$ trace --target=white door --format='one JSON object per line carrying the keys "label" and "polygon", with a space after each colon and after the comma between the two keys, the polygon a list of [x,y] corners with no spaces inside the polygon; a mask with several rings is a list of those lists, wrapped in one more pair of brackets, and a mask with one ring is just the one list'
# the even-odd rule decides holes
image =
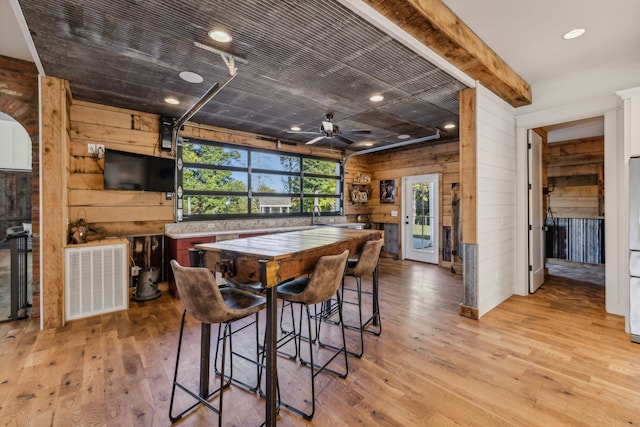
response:
{"label": "white door", "polygon": [[403,189],[402,193],[403,203],[403,244],[404,258],[418,261],[439,264],[439,244],[438,235],[439,225],[438,221],[439,215],[439,175],[435,174],[403,177]]}
{"label": "white door", "polygon": [[528,130],[528,139],[530,146],[528,153],[529,205],[529,292],[533,293],[541,286],[544,280],[544,269],[545,253],[542,202],[542,137],[531,130]]}

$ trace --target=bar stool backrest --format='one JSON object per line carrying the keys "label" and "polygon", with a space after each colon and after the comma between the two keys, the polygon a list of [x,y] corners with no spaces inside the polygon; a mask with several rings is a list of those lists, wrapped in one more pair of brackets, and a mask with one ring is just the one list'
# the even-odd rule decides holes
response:
{"label": "bar stool backrest", "polygon": [[347,274],[361,277],[372,272],[377,265],[382,247],[384,243],[383,238],[378,240],[370,240],[365,243],[357,263],[354,267],[347,272]]}
{"label": "bar stool backrest", "polygon": [[316,264],[306,287],[302,293],[296,298],[296,302],[302,302],[310,305],[323,302],[334,296],[342,281],[349,253],[346,249],[343,253],[336,255],[327,255],[320,258]]}
{"label": "bar stool backrest", "polygon": [[188,313],[197,320],[203,323],[225,323],[238,317],[238,312],[233,310],[227,306],[213,275],[209,269],[200,267],[183,267],[175,260],[171,260],[171,265],[181,301]]}

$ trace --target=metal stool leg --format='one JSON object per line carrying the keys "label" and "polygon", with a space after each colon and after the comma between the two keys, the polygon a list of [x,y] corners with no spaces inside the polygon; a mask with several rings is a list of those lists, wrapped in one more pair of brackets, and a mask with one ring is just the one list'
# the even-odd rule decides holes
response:
{"label": "metal stool leg", "polygon": [[[182,317],[175,367],[170,402],[169,414],[170,420],[173,423],[182,418],[185,414],[201,404],[205,406],[209,409],[218,414],[219,421],[221,424],[222,410],[222,395],[226,385],[222,383],[224,376],[221,380],[221,386],[215,390],[203,396],[195,393],[182,384],[177,380],[179,367],[179,363],[186,315],[186,310],[184,310]],[[173,409],[176,387],[188,394],[196,400],[195,403],[176,415],[173,415]],[[219,407],[216,408],[210,404],[208,400],[217,393],[220,393],[219,400]],[[226,354],[226,340],[223,344],[223,361]],[[223,376],[224,374],[224,366],[223,368]]]}

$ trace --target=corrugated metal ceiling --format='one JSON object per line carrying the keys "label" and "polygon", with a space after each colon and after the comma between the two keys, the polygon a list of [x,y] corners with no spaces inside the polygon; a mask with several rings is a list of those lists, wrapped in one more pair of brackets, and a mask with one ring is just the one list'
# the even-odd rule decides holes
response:
{"label": "corrugated metal ceiling", "polygon": [[[285,133],[291,126],[298,125],[305,131],[318,131],[324,113],[333,112],[340,129],[371,129],[371,135],[348,136],[357,143],[347,146],[333,138],[323,140],[319,144],[358,149],[366,140],[381,145],[396,143],[398,134],[408,134],[416,138],[431,134],[448,122],[458,123],[458,103],[456,94],[464,85],[335,1],[230,1],[88,0],[19,0],[46,74],[69,80],[74,98],[180,118],[213,84],[226,78],[228,70],[220,56],[194,46],[194,41],[215,47],[247,60],[247,64],[235,62],[239,74],[192,119],[198,122],[261,134],[287,141],[303,143],[314,136]],[[227,29],[234,38],[229,45],[219,44],[208,38],[207,32],[215,28]],[[177,74],[185,69],[204,76],[204,82],[196,85],[184,82]],[[441,141],[457,139],[457,129],[443,132]],[[373,93],[382,93],[386,99],[377,105],[368,99]],[[182,100],[179,106],[166,105],[164,98],[170,95]]]}

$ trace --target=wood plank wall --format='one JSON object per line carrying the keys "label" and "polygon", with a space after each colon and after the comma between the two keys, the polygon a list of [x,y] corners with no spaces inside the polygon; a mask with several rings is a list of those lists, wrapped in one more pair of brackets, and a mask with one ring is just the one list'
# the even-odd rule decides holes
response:
{"label": "wood plank wall", "polygon": [[[87,144],[104,144],[104,148],[170,158],[173,154],[160,148],[160,115],[78,101],[74,101],[71,110],[71,148],[69,154],[69,221],[74,222],[78,217],[86,218],[90,226],[102,232],[90,234],[89,238],[117,237],[164,233],[164,224],[174,222],[173,200],[166,200],[165,193],[151,192],[104,190],[103,182],[104,159],[88,153]],[[261,140],[254,134],[231,131],[210,126],[203,126],[188,122],[180,135],[187,138],[195,138],[289,152],[321,156],[336,159],[340,158],[340,152],[283,144],[278,148],[274,142]]]}
{"label": "wood plank wall", "polygon": [[[458,141],[442,144],[423,146],[418,148],[392,152],[382,152],[369,154],[367,163],[372,175],[372,195],[368,204],[370,211],[370,221],[381,224],[386,223],[394,223],[401,227],[402,196],[402,177],[427,174],[440,174],[440,226],[452,226],[452,206],[453,184],[460,183],[459,146]],[[380,203],[380,180],[391,180],[395,181],[395,204]],[[402,248],[402,236],[399,236],[399,247]],[[443,242],[440,238],[439,254],[441,252]],[[447,266],[451,264],[440,261],[440,265]],[[397,211],[399,216],[392,216],[392,211]]]}
{"label": "wood plank wall", "polygon": [[[160,119],[158,115],[79,101],[74,101],[71,108],[71,149],[69,155],[69,220],[74,221],[79,217],[85,217],[92,228],[105,229],[95,237],[117,237],[148,234],[163,234],[165,223],[173,222],[173,201],[166,201],[164,193],[148,193],[133,191],[104,190],[103,183],[104,160],[87,153],[87,143],[104,144],[105,148],[166,157],[172,156],[169,152],[159,149],[160,137],[159,129]],[[442,173],[441,225],[451,225],[451,185],[459,181],[458,146],[457,142],[390,153],[380,153],[353,157],[347,164],[345,170],[346,195],[356,173],[368,174],[371,178],[371,196],[367,204],[353,204],[347,199],[345,203],[345,213],[350,221],[356,221],[358,215],[371,222],[400,224],[400,217],[391,216],[391,210],[400,211],[401,196],[400,191],[401,177],[406,176],[433,173]],[[340,152],[303,146],[282,145],[278,148],[276,143],[259,139],[254,134],[232,131],[188,122],[181,134],[184,138],[195,138],[317,156],[340,159]],[[394,179],[396,186],[396,204],[379,204],[379,183],[380,179]]]}
{"label": "wood plank wall", "polygon": [[160,150],[160,119],[158,115],[77,101],[74,101],[71,108],[71,145],[69,155],[69,221],[73,222],[80,217],[85,218],[92,228],[105,232],[97,233],[92,238],[114,237],[149,234],[164,234],[164,223],[173,222],[173,200],[166,200],[165,193],[149,192],[104,190],[103,179],[104,159],[88,153],[87,144],[103,144],[106,149],[110,149],[171,158],[170,152]]}
{"label": "wood plank wall", "polygon": [[548,202],[554,217],[577,218],[594,218],[604,216],[604,136],[593,137],[550,143],[548,147],[548,185],[549,193]]}

